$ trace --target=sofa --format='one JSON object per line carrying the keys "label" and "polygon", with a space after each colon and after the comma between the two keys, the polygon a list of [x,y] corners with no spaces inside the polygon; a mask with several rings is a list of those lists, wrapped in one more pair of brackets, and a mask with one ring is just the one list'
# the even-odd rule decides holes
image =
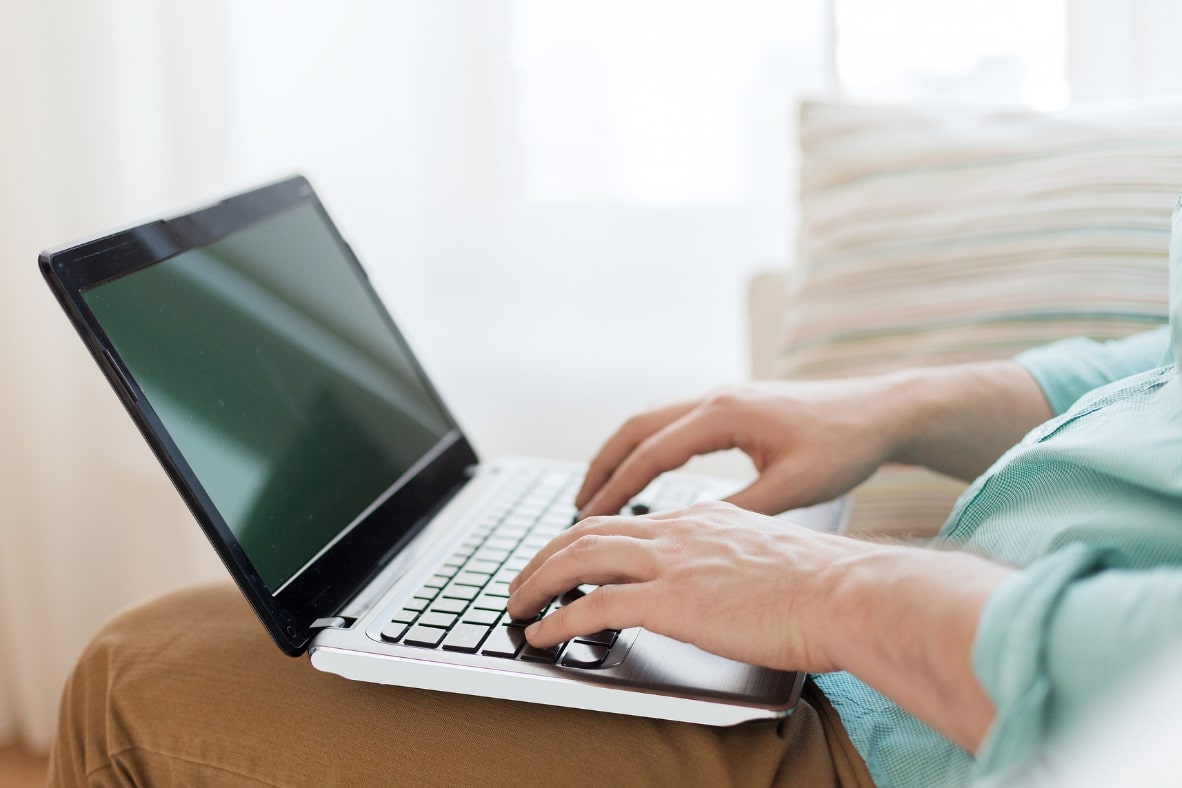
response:
{"label": "sofa", "polygon": [[[805,100],[799,110],[800,222],[794,261],[787,267],[758,274],[749,285],[750,364],[755,380],[842,378],[903,368],[1009,357],[1024,349],[1075,335],[1109,340],[1152,328],[1167,321],[1169,219],[1182,184],[1182,102],[1145,101],[1098,105],[1054,113],[955,106],[904,107]],[[850,531],[921,540],[935,534],[965,484],[921,469],[887,465],[855,491]]]}

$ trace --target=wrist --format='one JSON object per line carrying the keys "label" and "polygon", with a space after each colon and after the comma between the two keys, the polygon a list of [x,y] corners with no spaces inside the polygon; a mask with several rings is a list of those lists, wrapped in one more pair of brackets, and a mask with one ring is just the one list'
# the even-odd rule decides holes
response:
{"label": "wrist", "polygon": [[820,602],[814,607],[815,617],[805,631],[811,634],[810,662],[824,669],[810,668],[815,671],[848,670],[850,654],[868,648],[867,634],[877,615],[876,605],[883,591],[882,575],[884,565],[890,565],[895,547],[841,536],[832,536],[833,550],[826,565],[814,578],[812,597]]}
{"label": "wrist", "polygon": [[923,466],[944,474],[967,480],[975,478],[1032,428],[1051,416],[1045,397],[1028,372],[1012,361],[988,361],[914,370],[887,376],[886,389],[892,426],[891,441],[887,461]]}
{"label": "wrist", "polygon": [[882,455],[885,463],[923,464],[915,460],[915,446],[923,426],[927,420],[925,413],[930,401],[932,385],[930,370],[912,369],[880,375],[876,380],[878,387],[875,404],[878,429],[883,448]]}
{"label": "wrist", "polygon": [[850,557],[830,583],[828,616],[817,648],[829,670],[846,670],[970,752],[978,745],[995,711],[973,671],[971,653],[979,619],[991,593],[1015,570],[969,554],[898,545],[875,545]]}

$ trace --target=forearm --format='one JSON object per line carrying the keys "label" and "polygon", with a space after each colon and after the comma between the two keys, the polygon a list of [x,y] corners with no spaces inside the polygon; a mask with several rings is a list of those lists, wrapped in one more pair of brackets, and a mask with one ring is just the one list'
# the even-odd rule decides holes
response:
{"label": "forearm", "polygon": [[1020,440],[1028,431],[1053,416],[1047,401],[1038,385],[1026,370],[1011,361],[996,361],[917,370],[887,376],[887,391],[892,403],[887,412],[892,422],[893,435],[891,461],[924,466],[941,473],[968,480],[980,475],[1005,451]]}
{"label": "forearm", "polygon": [[969,752],[976,750],[995,715],[995,708],[973,673],[972,648],[980,615],[991,592],[1014,570],[970,555],[901,546],[865,545],[855,549],[832,571],[823,623],[817,624],[827,661],[854,675]]}

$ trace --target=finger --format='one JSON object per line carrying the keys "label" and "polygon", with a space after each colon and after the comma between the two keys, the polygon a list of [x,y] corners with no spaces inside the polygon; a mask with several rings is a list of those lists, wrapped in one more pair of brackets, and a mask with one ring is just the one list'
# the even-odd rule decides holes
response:
{"label": "finger", "polygon": [[628,501],[647,487],[650,482],[662,473],[679,468],[695,456],[735,447],[735,436],[726,416],[715,409],[696,408],[643,441],[622,461],[611,476],[580,512],[583,517],[618,512]]}
{"label": "finger", "polygon": [[606,629],[619,630],[635,626],[642,626],[648,612],[645,606],[651,603],[653,597],[647,583],[602,586],[584,597],[561,608],[525,629],[526,636],[531,645],[538,648],[546,648],[580,635],[586,635]]}
{"label": "finger", "polygon": [[586,534],[553,555],[528,577],[511,593],[507,608],[514,617],[523,618],[538,612],[555,597],[581,584],[605,585],[645,581],[653,578],[660,570],[649,540],[615,535]]}
{"label": "finger", "polygon": [[582,485],[575,499],[575,506],[581,509],[609,479],[622,461],[644,440],[694,409],[698,405],[694,400],[674,404],[631,418],[611,436],[592,460]]}
{"label": "finger", "polygon": [[763,474],[748,486],[723,499],[727,502],[744,509],[762,514],[775,515],[801,504],[794,502],[793,490],[789,486],[767,474]]}
{"label": "finger", "polygon": [[597,517],[584,520],[560,533],[538,551],[518,573],[510,583],[509,589],[511,594],[546,561],[553,555],[585,535],[609,535],[628,536],[641,539],[651,537],[653,530],[652,524],[643,517]]}

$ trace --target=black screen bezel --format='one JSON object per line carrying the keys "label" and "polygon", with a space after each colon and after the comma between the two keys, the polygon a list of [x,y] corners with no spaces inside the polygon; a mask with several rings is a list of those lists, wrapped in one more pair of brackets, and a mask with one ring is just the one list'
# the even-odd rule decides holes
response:
{"label": "black screen bezel", "polygon": [[[292,657],[304,653],[314,635],[313,621],[336,614],[382,567],[390,555],[420,529],[431,513],[466,481],[477,456],[397,328],[349,245],[345,242],[305,177],[295,176],[175,217],[161,219],[42,253],[39,262],[42,273],[82,339],[230,573],[280,648]],[[197,478],[83,298],[83,291],[216,241],[302,205],[314,206],[396,341],[405,352],[421,382],[453,428],[434,450],[435,456],[345,536],[274,594],[265,584]]]}

